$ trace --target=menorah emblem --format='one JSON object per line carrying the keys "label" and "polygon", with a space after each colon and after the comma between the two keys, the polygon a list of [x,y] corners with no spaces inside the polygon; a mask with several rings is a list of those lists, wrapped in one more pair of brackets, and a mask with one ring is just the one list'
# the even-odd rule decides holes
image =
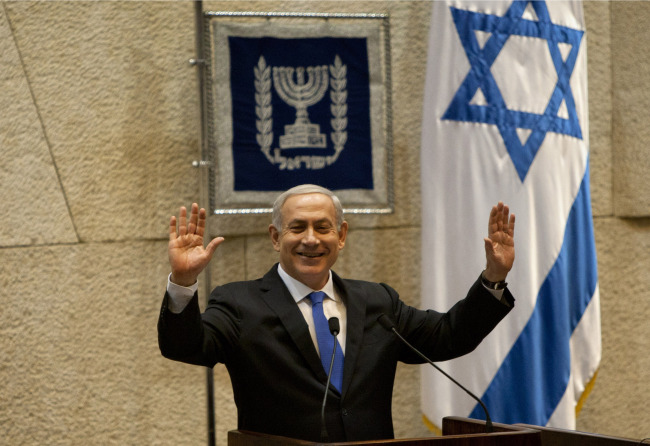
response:
{"label": "menorah emblem", "polygon": [[[263,56],[260,56],[258,63],[254,68],[255,84],[256,139],[261,151],[269,162],[275,165],[281,170],[292,170],[304,168],[312,170],[322,169],[333,164],[337,161],[347,142],[347,66],[343,64],[340,57],[336,54],[333,64],[306,68],[308,78],[305,82],[305,68],[277,67],[268,66]],[[296,108],[296,119],[294,124],[285,125],[285,134],[279,138],[279,148],[272,148],[273,140],[273,111],[271,93],[271,76],[279,96],[286,102]],[[328,148],[326,136],[320,133],[320,126],[310,122],[307,112],[308,107],[321,100],[330,87],[331,111],[330,121],[331,125],[330,139],[334,153],[319,150]],[[282,155],[281,150],[292,148],[315,148],[318,153],[298,154],[292,156]],[[294,82],[294,72],[297,76]]]}
{"label": "menorah emblem", "polygon": [[[307,110],[308,107],[320,101],[328,90],[328,69],[327,65],[312,67],[297,67],[294,71],[294,67],[273,67],[273,74],[274,85],[277,93],[288,104],[296,108],[296,123],[285,126],[285,135],[280,136],[280,149],[301,148],[326,148],[327,143],[325,135],[320,133],[320,126],[309,121]],[[305,80],[305,70],[307,74],[307,80]]]}

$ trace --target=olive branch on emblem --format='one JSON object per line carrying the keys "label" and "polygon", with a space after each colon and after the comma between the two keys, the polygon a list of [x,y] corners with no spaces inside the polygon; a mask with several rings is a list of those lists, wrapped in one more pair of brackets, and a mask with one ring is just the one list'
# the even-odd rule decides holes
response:
{"label": "olive branch on emblem", "polygon": [[327,157],[327,164],[330,165],[335,162],[343,149],[347,138],[347,131],[345,131],[347,127],[347,78],[346,80],[347,66],[342,64],[340,57],[336,54],[334,65],[330,65],[330,69],[331,79],[330,84],[332,88],[330,92],[331,103],[331,112],[332,116],[331,123],[333,131],[331,137],[335,151],[334,155]]}
{"label": "olive branch on emblem", "polygon": [[255,83],[255,95],[256,105],[255,110],[257,118],[256,122],[257,132],[256,138],[261,150],[270,162],[275,163],[271,154],[271,146],[273,141],[272,122],[271,87],[271,67],[266,65],[265,58],[261,56],[256,67],[254,67]]}

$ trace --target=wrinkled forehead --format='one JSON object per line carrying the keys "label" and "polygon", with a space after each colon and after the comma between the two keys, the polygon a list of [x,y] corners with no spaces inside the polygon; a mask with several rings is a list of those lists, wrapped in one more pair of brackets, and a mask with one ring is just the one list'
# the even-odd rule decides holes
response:
{"label": "wrinkled forehead", "polygon": [[307,194],[294,195],[287,198],[281,209],[282,220],[284,224],[294,220],[311,220],[309,221],[325,220],[336,223],[336,211],[332,198],[324,194],[316,193],[309,193]]}

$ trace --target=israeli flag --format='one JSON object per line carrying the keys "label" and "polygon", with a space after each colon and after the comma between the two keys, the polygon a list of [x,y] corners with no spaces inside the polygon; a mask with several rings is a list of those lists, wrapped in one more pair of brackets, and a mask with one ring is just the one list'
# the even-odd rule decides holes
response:
{"label": "israeli flag", "polygon": [[[585,27],[581,2],[551,1],[442,1],[433,3],[423,112],[421,165],[422,203],[422,306],[445,311],[464,295],[485,267],[484,245],[490,208],[503,200],[517,216],[515,235],[516,261],[506,281],[517,302],[514,309],[472,354],[439,365],[484,400],[494,422],[519,423],[575,428],[576,415],[597,373],[601,352],[599,293],[589,186],[589,142]],[[422,407],[425,421],[439,427],[443,416],[485,417],[479,405],[432,368],[422,367]]]}

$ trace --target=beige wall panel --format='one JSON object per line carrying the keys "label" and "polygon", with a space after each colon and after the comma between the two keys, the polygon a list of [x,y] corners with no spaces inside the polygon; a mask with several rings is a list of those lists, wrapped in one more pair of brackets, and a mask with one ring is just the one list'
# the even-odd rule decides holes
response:
{"label": "beige wall panel", "polygon": [[648,125],[650,105],[650,54],[647,50],[647,44],[650,40],[650,2],[625,2],[615,1],[611,3],[612,15],[612,40],[613,94],[614,199],[616,216],[650,216],[650,182],[647,177],[650,170],[650,152],[646,144],[650,139],[650,129]]}
{"label": "beige wall panel", "polygon": [[[25,76],[7,18],[0,8],[0,103],[0,150],[3,156],[0,165],[0,188],[2,195],[0,202],[0,226],[4,228],[0,233],[0,246],[14,246],[53,243],[75,243],[77,239],[72,221],[69,215],[63,191],[59,183],[56,170],[42,128],[37,109],[32,99],[29,84]],[[23,223],[25,218],[30,222],[27,227]]]}
{"label": "beige wall panel", "polygon": [[425,367],[424,365],[420,366],[398,363],[393,394],[393,421],[396,438],[409,438],[430,437],[435,436],[435,433],[427,428],[423,420],[423,416],[420,407],[421,396],[420,385],[421,367]]}
{"label": "beige wall panel", "polygon": [[191,161],[197,158],[199,126],[196,73],[187,62],[194,54],[194,11],[192,2],[8,2],[4,3],[46,133],[80,238],[84,240],[108,240],[161,237],[166,233],[163,223],[179,204],[186,204],[198,194],[197,172],[191,167]]}
{"label": "beige wall panel", "polygon": [[223,236],[227,238],[230,236],[239,236],[249,234],[258,234],[266,229],[270,223],[271,219],[271,213],[266,214],[232,215],[212,215],[210,218],[210,231],[213,236]]}
{"label": "beige wall panel", "polygon": [[384,282],[391,286],[399,293],[402,300],[409,305],[418,306],[420,302],[420,285],[419,281],[421,264],[420,259],[420,232],[419,227],[404,227],[392,229],[374,230],[356,230],[352,227],[348,235],[346,246],[340,259],[334,269],[343,277],[364,280]]}
{"label": "beige wall panel", "polygon": [[394,227],[398,225],[412,226],[420,224],[420,168],[419,157],[422,100],[426,62],[426,47],[428,36],[428,26],[431,8],[429,2],[386,2],[386,11],[391,15],[391,42],[393,121],[393,137],[395,196],[396,210],[394,218],[387,218],[378,225]]}
{"label": "beige wall panel", "polygon": [[[245,257],[247,244],[245,237],[230,236],[226,236],[224,241],[218,247],[210,263],[210,271],[211,275],[209,288],[211,289],[219,285],[231,282],[245,280],[246,278],[246,261]],[[204,278],[200,276],[199,281],[203,283]]]}
{"label": "beige wall panel", "polygon": [[609,2],[597,1],[588,1],[583,3],[587,32],[586,36],[588,53],[589,117],[590,171],[590,179],[592,203],[592,211],[595,216],[608,216],[613,214],[612,183],[612,84],[610,6]]}
{"label": "beige wall panel", "polygon": [[[268,232],[263,232],[258,235],[253,235],[246,238],[246,269],[245,271],[247,280],[253,280],[262,277],[275,263],[279,262],[279,254],[274,249]],[[268,222],[261,229],[266,229]]]}
{"label": "beige wall panel", "polygon": [[610,218],[595,220],[601,301],[602,338],[603,348],[601,366],[593,391],[589,397],[578,419],[578,429],[600,433],[641,439],[650,436],[650,420],[647,403],[650,392],[650,312],[650,273],[648,267],[650,248],[650,219],[619,220]]}
{"label": "beige wall panel", "polygon": [[170,361],[161,356],[157,344],[156,323],[168,268],[166,264],[166,243],[131,242],[1,250],[0,287],[2,294],[2,310],[0,314],[0,330],[2,365],[0,369],[0,436],[2,444],[57,444],[76,445],[99,444],[201,444],[206,439],[204,374],[200,368]]}

